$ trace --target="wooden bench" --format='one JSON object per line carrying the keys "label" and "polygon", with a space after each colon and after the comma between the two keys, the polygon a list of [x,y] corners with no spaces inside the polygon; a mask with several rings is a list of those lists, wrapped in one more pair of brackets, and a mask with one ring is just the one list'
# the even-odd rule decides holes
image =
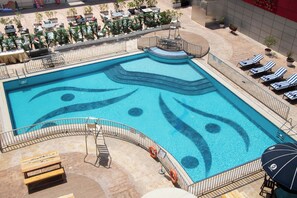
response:
{"label": "wooden bench", "polygon": [[65,182],[66,180],[64,169],[65,168],[60,168],[55,170],[54,170],[44,173],[34,176],[24,179],[24,184],[28,186],[28,189],[29,193],[34,189],[36,189],[42,187],[42,186],[52,184],[52,183]]}
{"label": "wooden bench", "polygon": [[57,184],[59,183],[66,182],[66,177],[64,169],[61,165],[61,159],[58,152],[56,151],[52,151],[50,152],[49,152],[33,156],[33,157],[26,158],[21,160],[21,170],[24,174],[25,179],[24,180],[24,184],[27,185],[29,194],[33,189],[37,190],[43,186],[47,186],[51,184]]}

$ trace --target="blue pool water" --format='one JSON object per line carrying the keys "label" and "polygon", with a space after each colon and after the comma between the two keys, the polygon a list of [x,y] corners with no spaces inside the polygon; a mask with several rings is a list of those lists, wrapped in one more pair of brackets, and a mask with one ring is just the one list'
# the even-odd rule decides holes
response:
{"label": "blue pool water", "polygon": [[39,76],[32,77],[27,79],[28,84],[21,88],[16,80],[4,84],[12,121],[15,128],[21,127],[48,120],[73,117],[99,117],[124,123],[141,131],[162,146],[176,158],[194,181],[198,181],[260,157],[261,153],[269,146],[278,142],[274,137],[275,133],[278,129],[271,123],[254,110],[210,76],[190,60],[185,59],[182,63],[174,64],[162,59],[154,58],[144,53],[136,55],[88,65]]}

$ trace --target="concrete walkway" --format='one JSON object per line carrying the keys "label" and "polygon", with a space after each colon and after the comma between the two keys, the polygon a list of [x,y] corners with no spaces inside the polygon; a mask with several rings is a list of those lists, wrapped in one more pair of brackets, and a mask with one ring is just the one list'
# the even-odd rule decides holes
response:
{"label": "concrete walkway", "polygon": [[[168,175],[161,175],[157,172],[160,170],[160,164],[150,157],[149,153],[143,149],[132,144],[119,140],[106,138],[106,143],[112,158],[112,162],[110,168],[101,166],[98,168],[92,165],[96,161],[94,140],[90,137],[88,142],[89,154],[86,159],[87,163],[84,162],[85,153],[85,139],[83,136],[71,137],[60,138],[44,142],[6,153],[1,154],[0,163],[0,191],[1,197],[36,197],[53,198],[74,192],[75,198],[98,197],[130,197],[137,198],[157,188],[170,187],[174,187]],[[67,178],[67,183],[61,184],[54,187],[45,189],[28,195],[26,187],[23,183],[23,177],[20,167],[20,159],[55,150],[59,151],[61,158],[63,167],[64,166]]]}

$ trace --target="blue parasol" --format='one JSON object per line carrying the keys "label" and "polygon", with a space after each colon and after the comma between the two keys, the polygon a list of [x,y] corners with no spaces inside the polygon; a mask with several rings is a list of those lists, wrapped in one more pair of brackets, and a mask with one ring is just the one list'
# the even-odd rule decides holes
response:
{"label": "blue parasol", "polygon": [[266,149],[262,155],[261,159],[263,168],[266,172],[271,178],[273,180],[283,187],[291,191],[297,191],[297,143],[284,143],[282,144],[277,144]]}

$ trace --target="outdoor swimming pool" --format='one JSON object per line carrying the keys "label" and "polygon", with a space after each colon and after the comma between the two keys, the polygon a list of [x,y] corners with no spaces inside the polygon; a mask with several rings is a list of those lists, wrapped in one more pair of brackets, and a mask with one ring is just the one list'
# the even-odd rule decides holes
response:
{"label": "outdoor swimming pool", "polygon": [[18,80],[4,83],[11,118],[14,128],[18,128],[53,119],[76,117],[99,117],[124,123],[139,130],[162,146],[176,158],[194,182],[201,180],[252,160],[258,158],[266,148],[278,142],[274,135],[279,129],[214,79],[189,59],[181,59],[175,64],[166,62],[169,60],[153,57],[147,53],[142,53],[135,55],[96,63],[28,78],[27,84],[20,86]]}

